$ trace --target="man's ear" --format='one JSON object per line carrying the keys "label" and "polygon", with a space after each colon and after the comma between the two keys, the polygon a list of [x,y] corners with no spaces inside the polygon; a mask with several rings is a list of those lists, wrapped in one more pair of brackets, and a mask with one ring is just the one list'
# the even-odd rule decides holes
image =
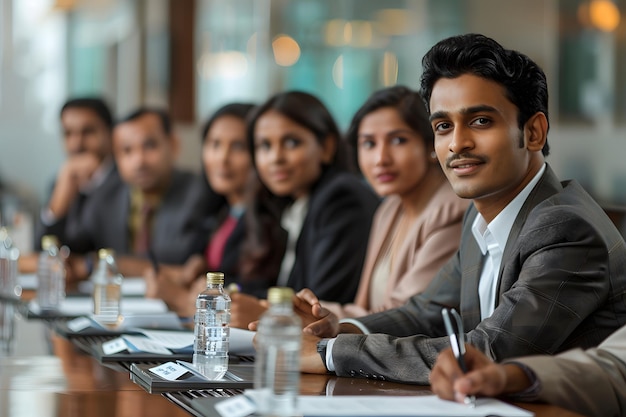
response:
{"label": "man's ear", "polygon": [[526,148],[531,151],[541,151],[546,143],[547,139],[548,124],[546,116],[543,112],[538,112],[529,118],[524,127],[525,145]]}

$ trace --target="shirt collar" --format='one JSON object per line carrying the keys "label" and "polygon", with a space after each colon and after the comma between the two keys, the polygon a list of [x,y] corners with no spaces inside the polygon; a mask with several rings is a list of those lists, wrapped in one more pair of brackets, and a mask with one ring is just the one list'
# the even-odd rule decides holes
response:
{"label": "shirt collar", "polygon": [[479,212],[472,225],[472,232],[483,255],[487,253],[488,246],[486,238],[488,231],[501,249],[505,247],[511,230],[516,218],[525,202],[532,190],[537,184],[545,171],[546,167],[545,162],[539,171],[520,193],[488,224]]}

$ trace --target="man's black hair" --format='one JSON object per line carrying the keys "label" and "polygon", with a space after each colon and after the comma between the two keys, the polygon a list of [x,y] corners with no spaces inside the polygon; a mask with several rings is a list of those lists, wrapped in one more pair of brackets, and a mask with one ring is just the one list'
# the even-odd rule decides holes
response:
{"label": "man's black hair", "polygon": [[[483,35],[477,34],[465,34],[444,39],[432,47],[422,60],[423,73],[421,79],[421,94],[425,101],[428,109],[433,87],[437,80],[441,78],[455,78],[465,74],[472,74],[497,83],[504,87],[507,98],[519,109],[518,120],[519,129],[522,129],[529,118],[538,112],[544,113],[549,125],[548,110],[548,91],[546,77],[542,69],[527,56],[517,51],[506,49],[496,41]],[[542,150],[544,156],[549,155],[549,146],[547,141]]]}

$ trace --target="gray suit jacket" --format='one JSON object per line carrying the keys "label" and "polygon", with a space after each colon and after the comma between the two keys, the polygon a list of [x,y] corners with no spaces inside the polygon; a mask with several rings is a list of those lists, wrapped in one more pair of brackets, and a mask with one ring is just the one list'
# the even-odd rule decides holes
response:
{"label": "gray suit jacket", "polygon": [[[536,374],[541,384],[540,391],[535,399],[564,407],[585,415],[603,417],[617,417],[626,415],[626,327],[622,327],[596,348],[585,351],[579,349],[571,350],[554,357],[548,356],[537,356],[527,357],[514,360],[529,366]],[[528,400],[528,396],[523,399]]]}
{"label": "gray suit jacket", "polygon": [[[154,216],[151,234],[151,246],[157,260],[162,263],[183,264],[191,254],[202,253],[208,239],[210,222],[208,197],[207,189],[200,177],[191,173],[175,170],[172,177],[171,184]],[[121,180],[119,183],[91,198],[83,208],[79,223],[73,224],[67,232],[74,244],[73,250],[80,253],[98,250],[100,248],[112,248],[119,254],[132,254],[128,225],[130,205],[130,187]]]}
{"label": "gray suit jacket", "polygon": [[441,311],[443,306],[454,307],[461,313],[469,342],[495,360],[531,354],[551,354],[573,347],[593,347],[626,323],[626,246],[620,234],[603,211],[577,183],[572,181],[561,184],[548,166],[546,171],[527,199],[515,221],[505,248],[500,271],[495,311],[491,317],[481,321],[478,288],[483,257],[471,232],[471,225],[478,211],[471,205],[465,217],[459,251],[442,269],[424,292],[411,298],[404,306],[358,319],[373,333],[386,333],[366,335],[339,335],[333,347],[333,360],[337,374],[381,378],[427,385],[430,370],[439,352],[449,345],[442,322]]}

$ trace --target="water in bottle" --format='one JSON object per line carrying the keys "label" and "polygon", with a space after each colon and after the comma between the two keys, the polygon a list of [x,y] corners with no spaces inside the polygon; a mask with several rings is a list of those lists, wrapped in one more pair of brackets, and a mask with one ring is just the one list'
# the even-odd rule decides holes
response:
{"label": "water in bottle", "polygon": [[207,378],[211,380],[221,379],[225,374],[228,368],[228,355],[230,330],[229,326],[230,320],[230,310],[231,300],[228,294],[224,289],[224,274],[220,272],[210,272],[206,274],[207,286],[205,290],[199,294],[196,300],[196,307],[194,333],[195,337],[194,346],[193,363],[197,370]]}
{"label": "water in bottle", "polygon": [[297,414],[297,397],[299,393],[301,330],[301,320],[293,311],[293,292],[292,288],[272,287],[268,293],[269,310],[260,318],[256,339],[257,351],[255,362],[254,388],[260,391],[258,410],[260,414],[267,416],[292,416]]}
{"label": "water in bottle", "polygon": [[123,277],[118,271],[114,257],[115,253],[112,249],[100,249],[98,252],[98,263],[90,279],[93,285],[93,302],[95,318],[101,323],[108,327],[113,328],[117,327],[123,319],[121,312],[121,288]]}
{"label": "water in bottle", "polygon": [[[0,296],[8,298],[17,298],[22,293],[17,283],[18,267],[19,250],[15,247],[5,228],[0,228]],[[11,353],[12,349],[15,332],[15,305],[11,302],[5,302],[8,300],[0,300],[0,356]]]}
{"label": "water in bottle", "polygon": [[37,272],[38,283],[37,292],[37,301],[42,313],[58,311],[61,303],[65,298],[65,278],[66,274],[64,262],[60,254],[59,247],[59,242],[55,235],[44,235],[41,241],[42,250],[39,256]]}
{"label": "water in bottle", "polygon": [[18,274],[18,261],[20,252],[14,245],[12,240],[6,228],[2,227],[0,230],[0,294],[9,297],[18,297],[21,292],[18,286],[17,278]]}

